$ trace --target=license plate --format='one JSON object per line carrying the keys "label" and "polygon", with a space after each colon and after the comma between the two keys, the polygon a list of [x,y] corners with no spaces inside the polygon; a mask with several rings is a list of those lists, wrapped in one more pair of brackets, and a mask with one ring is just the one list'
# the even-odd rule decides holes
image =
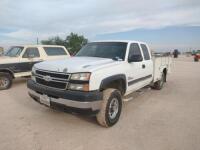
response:
{"label": "license plate", "polygon": [[40,98],[40,102],[45,105],[48,106],[50,106],[50,97],[49,97],[46,95],[41,95]]}

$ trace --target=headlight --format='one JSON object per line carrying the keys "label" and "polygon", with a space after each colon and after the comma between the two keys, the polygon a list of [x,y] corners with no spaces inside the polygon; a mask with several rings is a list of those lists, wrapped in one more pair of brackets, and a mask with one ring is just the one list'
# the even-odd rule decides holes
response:
{"label": "headlight", "polygon": [[36,74],[36,70],[34,66],[32,69],[32,73],[31,78],[33,81],[36,81],[35,74]]}
{"label": "headlight", "polygon": [[70,80],[72,81],[76,81],[74,82],[69,83],[68,88],[70,90],[85,91],[89,91],[89,82],[91,73],[74,73],[76,74],[72,74]]}
{"label": "headlight", "polygon": [[35,77],[36,72],[36,68],[34,66],[32,69],[32,75],[34,75]]}
{"label": "headlight", "polygon": [[76,84],[70,83],[68,87],[69,90],[73,90],[84,91],[89,91],[89,84]]}
{"label": "headlight", "polygon": [[75,73],[77,74],[72,74],[70,79],[73,80],[87,81],[89,81],[90,77],[90,74],[92,73]]}

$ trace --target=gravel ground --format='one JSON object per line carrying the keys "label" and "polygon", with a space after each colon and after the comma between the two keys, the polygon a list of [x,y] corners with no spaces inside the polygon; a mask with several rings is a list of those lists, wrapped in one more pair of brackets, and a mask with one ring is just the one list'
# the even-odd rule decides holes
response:
{"label": "gravel ground", "polygon": [[0,91],[0,97],[1,101],[0,110],[0,149],[3,150],[58,150],[62,149],[77,150],[88,150],[92,149],[107,150],[111,149],[116,150],[200,150],[200,63],[194,63],[192,57],[182,57],[174,61],[172,73],[168,77],[168,81],[165,85],[164,89],[160,91],[152,90],[147,90],[135,96],[134,100],[127,102],[123,107],[122,115],[119,122],[114,127],[106,129],[98,125],[94,119],[65,113],[50,109],[40,105],[35,102],[27,95],[26,80],[22,79],[16,81],[11,89],[6,91]]}

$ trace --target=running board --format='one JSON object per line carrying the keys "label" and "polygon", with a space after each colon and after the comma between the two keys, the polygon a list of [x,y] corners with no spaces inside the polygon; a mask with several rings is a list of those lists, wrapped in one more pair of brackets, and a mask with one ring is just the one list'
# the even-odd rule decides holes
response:
{"label": "running board", "polygon": [[126,102],[127,102],[134,99],[135,98],[141,95],[146,92],[146,91],[152,89],[148,86],[146,87],[145,87],[134,92],[124,97],[123,96],[123,101]]}

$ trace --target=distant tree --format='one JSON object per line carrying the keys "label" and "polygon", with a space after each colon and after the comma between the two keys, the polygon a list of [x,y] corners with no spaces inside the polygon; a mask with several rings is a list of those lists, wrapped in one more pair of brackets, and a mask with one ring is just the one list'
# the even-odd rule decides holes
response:
{"label": "distant tree", "polygon": [[88,38],[87,40],[84,36],[76,34],[77,33],[69,33],[71,34],[67,36],[65,40],[64,40],[58,36],[49,38],[48,40],[43,40],[42,39],[41,44],[48,45],[59,45],[64,46],[69,50],[70,54],[74,54],[75,53],[79,50],[81,49],[81,47],[88,43]]}
{"label": "distant tree", "polygon": [[87,40],[84,36],[73,33],[70,34],[70,35],[66,37],[66,41],[67,47],[71,53],[72,54],[73,54],[80,50],[82,46],[83,46],[88,43],[88,38]]}

